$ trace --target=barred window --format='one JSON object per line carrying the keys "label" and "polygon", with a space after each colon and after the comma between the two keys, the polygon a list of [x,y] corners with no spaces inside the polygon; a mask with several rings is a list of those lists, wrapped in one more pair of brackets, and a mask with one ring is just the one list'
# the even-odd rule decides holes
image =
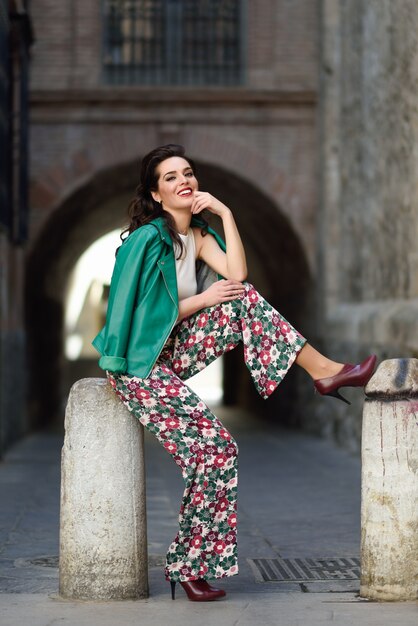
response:
{"label": "barred window", "polygon": [[103,79],[107,84],[174,85],[238,85],[243,83],[243,33],[245,0],[103,0]]}

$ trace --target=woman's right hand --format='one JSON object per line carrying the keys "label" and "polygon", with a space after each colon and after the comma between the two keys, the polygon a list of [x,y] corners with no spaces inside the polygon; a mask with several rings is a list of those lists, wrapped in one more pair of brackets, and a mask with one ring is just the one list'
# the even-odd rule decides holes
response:
{"label": "woman's right hand", "polygon": [[241,297],[245,290],[245,285],[240,281],[232,279],[223,279],[213,283],[210,287],[203,292],[205,299],[205,307],[211,306],[234,299]]}

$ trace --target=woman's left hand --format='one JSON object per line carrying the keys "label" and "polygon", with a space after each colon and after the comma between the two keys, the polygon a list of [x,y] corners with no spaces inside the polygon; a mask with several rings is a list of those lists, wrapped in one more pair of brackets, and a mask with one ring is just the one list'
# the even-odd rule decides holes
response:
{"label": "woman's left hand", "polygon": [[191,207],[191,213],[196,214],[200,213],[203,209],[207,209],[216,215],[221,217],[225,214],[230,212],[230,209],[224,204],[217,199],[208,192],[198,191],[194,192],[194,196]]}

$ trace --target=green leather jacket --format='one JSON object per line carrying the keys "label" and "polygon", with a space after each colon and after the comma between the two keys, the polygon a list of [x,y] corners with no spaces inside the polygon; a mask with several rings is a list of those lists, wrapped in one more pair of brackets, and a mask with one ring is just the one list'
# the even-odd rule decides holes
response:
{"label": "green leather jacket", "polygon": [[[111,280],[105,325],[91,343],[101,355],[98,365],[103,369],[115,373],[126,373],[143,378],[149,375],[178,317],[178,293],[173,243],[165,224],[164,218],[159,217],[132,232],[123,242],[117,254]],[[212,282],[224,278],[199,259],[196,263],[197,293],[203,292]],[[224,253],[226,249],[225,242],[212,228],[208,227],[208,232],[213,234]],[[202,218],[192,215],[191,226],[204,226]]]}

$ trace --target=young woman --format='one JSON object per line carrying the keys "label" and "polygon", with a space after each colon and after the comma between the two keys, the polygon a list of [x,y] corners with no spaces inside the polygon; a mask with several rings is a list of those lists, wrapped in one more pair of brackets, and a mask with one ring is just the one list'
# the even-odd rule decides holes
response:
{"label": "young woman", "polygon": [[[129,207],[130,223],[116,253],[105,325],[92,342],[101,355],[99,362],[115,392],[137,419],[155,435],[181,469],[185,487],[179,515],[179,529],[166,554],[165,579],[170,582],[173,600],[178,580],[192,601],[209,601],[225,595],[225,591],[211,586],[207,580],[236,575],[238,571],[236,532],[238,446],[231,434],[205,404],[184,382],[224,353],[243,343],[245,361],[257,390],[265,400],[271,395],[294,362],[307,371],[320,394],[336,396],[347,402],[337,391],[342,386],[364,386],[373,374],[376,358],[372,355],[359,365],[334,362],[315,350],[297,330],[280,315],[247,280],[247,265],[243,246],[231,209],[207,192],[199,190],[195,165],[179,145],[170,144],[154,149],[143,158],[136,195]],[[205,208],[222,219],[226,242],[199,215]]]}

